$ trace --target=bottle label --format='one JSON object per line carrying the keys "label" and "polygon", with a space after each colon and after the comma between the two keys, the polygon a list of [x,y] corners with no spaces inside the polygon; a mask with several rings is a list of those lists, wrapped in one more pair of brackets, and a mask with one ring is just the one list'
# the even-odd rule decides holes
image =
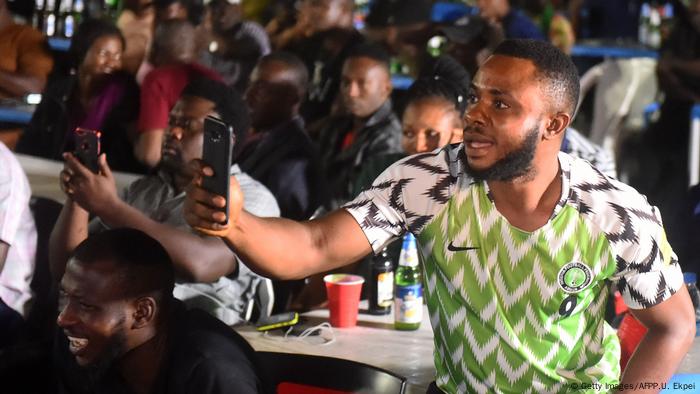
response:
{"label": "bottle label", "polygon": [[378,274],[377,279],[377,305],[383,308],[386,308],[390,306],[392,302],[394,297],[393,293],[394,277],[394,272],[387,272]]}
{"label": "bottle label", "polygon": [[423,306],[422,287],[419,283],[414,285],[402,286],[396,286],[395,311],[395,318],[397,322],[404,323],[420,323],[422,319]]}

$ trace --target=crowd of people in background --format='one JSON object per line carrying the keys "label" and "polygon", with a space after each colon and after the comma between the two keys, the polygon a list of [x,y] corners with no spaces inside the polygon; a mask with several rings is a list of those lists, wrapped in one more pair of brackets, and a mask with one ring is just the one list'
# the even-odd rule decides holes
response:
{"label": "crowd of people in background", "polygon": [[[319,217],[354,200],[397,160],[463,143],[467,109],[477,71],[505,39],[546,40],[567,55],[578,38],[636,38],[641,0],[479,0],[471,2],[475,11],[441,23],[431,21],[432,0],[373,0],[360,19],[353,0],[246,1],[238,0],[127,0],[116,21],[92,18],[81,21],[66,53],[51,52],[42,33],[21,22],[19,0],[0,0],[0,100],[22,100],[29,92],[43,95],[26,127],[0,123],[0,347],[29,341],[23,330],[32,305],[32,277],[38,240],[31,216],[29,184],[12,152],[65,162],[59,179],[66,199],[46,246],[54,289],[61,288],[58,324],[66,334],[41,338],[41,343],[61,343],[77,357],[77,366],[66,361],[64,387],[70,393],[89,389],[72,375],[102,352],[116,355],[123,348],[156,347],[149,352],[136,352],[122,364],[120,371],[93,370],[100,384],[167,388],[164,392],[186,392],[184,386],[215,394],[234,380],[242,392],[256,392],[263,387],[246,343],[190,310],[201,309],[228,326],[246,322],[265,277],[249,268],[244,256],[232,253],[224,238],[196,233],[184,219],[185,190],[195,175],[187,163],[201,158],[204,118],[212,114],[233,127],[235,138],[231,174],[244,193],[244,210],[260,217],[279,217],[301,221]],[[693,194],[686,194],[689,112],[700,99],[700,0],[674,1],[675,21],[661,48],[657,68],[659,88],[665,95],[660,116],[639,139],[638,158],[644,169],[629,179],[674,227],[668,234],[688,271],[700,265],[691,247],[700,233]],[[301,280],[275,280],[276,310],[307,310],[325,303],[320,272]],[[566,124],[560,150],[586,160],[609,179],[615,179],[618,152],[610,152],[586,139],[587,130]],[[93,173],[71,153],[77,148],[73,131],[77,127],[101,131],[99,172]],[[204,351],[218,352],[224,361],[205,374],[195,368]],[[141,176],[125,190],[116,190],[113,170]],[[108,302],[122,302],[110,317],[95,312]],[[396,75],[411,77],[411,87],[398,90],[394,85]],[[366,273],[366,263],[360,258],[343,270]],[[86,292],[95,293],[91,301],[81,299]],[[154,367],[138,370],[149,361]]]}

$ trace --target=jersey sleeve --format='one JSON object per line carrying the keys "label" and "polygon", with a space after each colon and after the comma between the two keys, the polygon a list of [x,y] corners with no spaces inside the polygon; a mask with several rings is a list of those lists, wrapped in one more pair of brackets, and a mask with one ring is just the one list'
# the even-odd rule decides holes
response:
{"label": "jersey sleeve", "polygon": [[362,192],[352,201],[342,207],[353,216],[363,230],[375,253],[380,252],[385,246],[396,238],[401,236],[405,230],[406,213],[403,201],[403,186],[407,183],[403,173],[404,166],[399,162],[391,166],[375,179],[371,186]]}
{"label": "jersey sleeve", "polygon": [[[617,256],[617,272],[612,279],[617,280],[617,285],[627,306],[633,309],[645,309],[656,305],[670,298],[684,284],[682,272],[676,256],[667,240],[658,209],[650,207],[651,214],[644,218],[638,213],[629,213],[640,219],[633,222],[635,230],[638,234],[637,242],[628,243],[628,247]],[[634,256],[628,261],[624,256]]]}

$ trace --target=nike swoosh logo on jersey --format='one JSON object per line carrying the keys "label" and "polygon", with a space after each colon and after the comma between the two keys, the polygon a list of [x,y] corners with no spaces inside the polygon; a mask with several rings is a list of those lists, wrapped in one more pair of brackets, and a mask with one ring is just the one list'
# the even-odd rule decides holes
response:
{"label": "nike swoosh logo on jersey", "polygon": [[448,245],[447,249],[452,252],[456,252],[473,250],[477,250],[480,248],[478,247],[462,247],[454,246],[452,240]]}

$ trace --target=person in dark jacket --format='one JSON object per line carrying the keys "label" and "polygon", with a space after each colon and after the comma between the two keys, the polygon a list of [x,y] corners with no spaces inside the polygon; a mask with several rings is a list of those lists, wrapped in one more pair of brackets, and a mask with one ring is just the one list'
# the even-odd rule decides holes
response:
{"label": "person in dark jacket", "polygon": [[144,168],[133,157],[132,138],[135,134],[135,125],[139,110],[139,94],[138,87],[132,77],[121,71],[121,58],[124,48],[124,39],[120,31],[111,23],[99,20],[87,20],[80,25],[73,39],[68,53],[70,61],[68,70],[58,70],[51,76],[42,99],[16,148],[17,152],[62,161],[62,152],[74,150],[73,130],[78,127],[101,131],[101,151],[107,154],[113,169],[130,172],[143,172]]}
{"label": "person in dark jacket", "polygon": [[344,115],[330,117],[322,129],[319,142],[320,152],[329,190],[331,207],[352,199],[352,185],[366,162],[374,157],[385,154],[402,152],[401,143],[401,125],[393,112],[390,97],[392,88],[389,70],[389,57],[379,46],[368,44],[361,44],[354,48],[343,65],[340,91]]}
{"label": "person in dark jacket", "polygon": [[251,114],[253,133],[245,144],[238,158],[238,162],[242,170],[261,182],[273,193],[280,207],[282,217],[298,220],[308,219],[322,202],[323,194],[320,185],[321,181],[318,169],[318,152],[305,130],[304,120],[299,116],[299,109],[305,95],[308,81],[308,74],[305,66],[299,58],[289,53],[277,52],[262,58],[252,72],[250,85],[246,93],[246,101]]}

